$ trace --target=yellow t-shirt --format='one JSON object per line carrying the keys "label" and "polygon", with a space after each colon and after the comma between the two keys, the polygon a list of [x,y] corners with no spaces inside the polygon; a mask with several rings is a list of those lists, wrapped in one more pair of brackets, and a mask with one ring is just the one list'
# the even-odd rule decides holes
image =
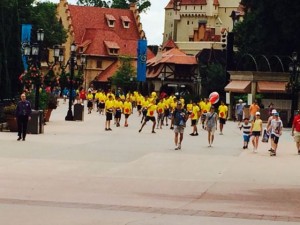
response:
{"label": "yellow t-shirt", "polygon": [[218,109],[219,113],[218,115],[220,119],[221,118],[226,119],[227,118],[228,108],[226,105],[220,105]]}
{"label": "yellow t-shirt", "polygon": [[159,102],[157,105],[157,112],[160,113],[164,113],[165,108],[165,104],[163,102]]}
{"label": "yellow t-shirt", "polygon": [[204,113],[206,113],[210,111],[211,105],[211,103],[209,102],[205,103],[204,101],[201,108],[201,112]]}
{"label": "yellow t-shirt", "polygon": [[100,93],[98,97],[99,101],[99,102],[104,103],[107,99],[105,94],[101,93]]}
{"label": "yellow t-shirt", "polygon": [[123,102],[118,100],[115,100],[114,102],[114,106],[116,110],[122,110],[123,106]]}
{"label": "yellow t-shirt", "polygon": [[110,111],[111,112],[114,108],[114,101],[112,100],[106,100],[105,104],[106,110],[106,111]]}
{"label": "yellow t-shirt", "polygon": [[194,107],[193,105],[192,111],[191,118],[192,120],[196,120],[200,117],[198,117],[200,110],[200,108],[196,105]]}
{"label": "yellow t-shirt", "polygon": [[154,112],[156,111],[157,107],[155,104],[150,103],[148,106],[147,112],[147,116],[152,117],[154,117]]}
{"label": "yellow t-shirt", "polygon": [[252,131],[263,131],[261,130],[262,128],[261,124],[262,126],[262,120],[260,119],[256,119],[252,124]]}
{"label": "yellow t-shirt", "polygon": [[186,105],[188,106],[186,108],[188,112],[192,112],[193,105],[194,104],[190,103]]}
{"label": "yellow t-shirt", "polygon": [[93,95],[94,94],[91,93],[87,94],[87,98],[88,100],[92,100],[93,99]]}
{"label": "yellow t-shirt", "polygon": [[123,104],[123,110],[124,114],[131,114],[132,110],[132,106],[131,102],[129,102],[125,101]]}

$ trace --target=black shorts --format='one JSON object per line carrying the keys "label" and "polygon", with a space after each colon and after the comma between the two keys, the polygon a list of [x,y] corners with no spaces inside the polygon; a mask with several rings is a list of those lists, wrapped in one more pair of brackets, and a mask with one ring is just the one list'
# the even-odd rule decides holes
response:
{"label": "black shorts", "polygon": [[226,124],[226,119],[222,118],[219,118],[220,125],[221,124]]}
{"label": "black shorts", "polygon": [[103,102],[99,102],[98,106],[100,109],[104,109],[105,107],[105,103]]}
{"label": "black shorts", "polygon": [[87,107],[91,108],[89,107],[93,107],[93,102],[92,101],[88,101],[87,106]]}
{"label": "black shorts", "polygon": [[153,122],[155,122],[155,117],[153,116],[154,117],[146,116],[145,121],[146,122],[150,120]]}
{"label": "black shorts", "polygon": [[147,114],[147,109],[143,109],[142,112],[143,116],[146,116]]}
{"label": "black shorts", "polygon": [[198,120],[191,120],[191,125],[194,126],[196,125],[197,121]]}
{"label": "black shorts", "polygon": [[130,117],[128,116],[131,114],[125,114],[125,117],[126,119]]}
{"label": "black shorts", "polygon": [[115,117],[116,118],[121,118],[121,114],[123,112],[120,110],[116,110]]}
{"label": "black shorts", "polygon": [[108,121],[112,120],[112,112],[106,112],[106,121]]}
{"label": "black shorts", "polygon": [[165,109],[165,113],[164,111],[165,117],[168,117],[170,113],[170,110],[169,109]]}
{"label": "black shorts", "polygon": [[261,132],[259,131],[252,131],[252,136],[258,137],[256,136],[261,136]]}
{"label": "black shorts", "polygon": [[273,143],[278,144],[279,140],[279,137],[274,135],[275,134],[271,134],[271,139],[275,142]]}
{"label": "black shorts", "polygon": [[137,109],[139,112],[142,108],[142,106],[141,105],[137,105]]}

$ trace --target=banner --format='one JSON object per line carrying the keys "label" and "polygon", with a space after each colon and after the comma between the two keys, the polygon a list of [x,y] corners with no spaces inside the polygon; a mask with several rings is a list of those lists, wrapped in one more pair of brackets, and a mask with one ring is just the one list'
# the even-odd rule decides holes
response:
{"label": "banner", "polygon": [[22,24],[21,42],[22,46],[22,59],[25,72],[28,68],[27,59],[26,61],[26,56],[24,54],[24,46],[26,45],[30,45],[31,33],[32,25],[30,24]]}
{"label": "banner", "polygon": [[137,48],[138,54],[137,72],[137,80],[141,82],[147,81],[146,80],[146,70],[147,52],[147,40],[139,40],[138,43],[138,50]]}

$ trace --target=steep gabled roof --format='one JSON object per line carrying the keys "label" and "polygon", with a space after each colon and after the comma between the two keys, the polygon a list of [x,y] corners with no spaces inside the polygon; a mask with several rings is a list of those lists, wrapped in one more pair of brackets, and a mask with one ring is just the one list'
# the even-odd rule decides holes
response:
{"label": "steep gabled roof", "polygon": [[[71,20],[71,25],[73,29],[74,33],[75,42],[77,45],[81,45],[87,41],[91,44],[87,47],[84,53],[92,55],[108,55],[107,50],[105,45],[105,41],[115,42],[120,48],[119,54],[123,54],[127,55],[136,56],[137,40],[140,39],[139,30],[137,25],[135,22],[134,13],[130,10],[122,9],[118,9],[104,8],[83,6],[67,5],[70,12]],[[124,28],[123,24],[123,20],[130,21],[129,28]],[[109,27],[107,19],[115,21],[113,27]]]}

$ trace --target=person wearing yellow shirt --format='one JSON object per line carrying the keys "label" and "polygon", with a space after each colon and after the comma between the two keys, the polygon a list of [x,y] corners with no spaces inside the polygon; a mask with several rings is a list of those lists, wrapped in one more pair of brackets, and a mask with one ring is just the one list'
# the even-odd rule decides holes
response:
{"label": "person wearing yellow shirt", "polygon": [[102,92],[98,95],[98,99],[99,103],[98,102],[99,114],[100,114],[104,115],[105,107],[105,102],[107,99],[107,98],[104,92]]}
{"label": "person wearing yellow shirt", "polygon": [[105,131],[111,131],[112,129],[110,127],[110,121],[112,120],[112,116],[114,112],[114,102],[113,97],[112,95],[108,95],[108,98],[105,103],[106,120],[105,125]]}
{"label": "person wearing yellow shirt", "polygon": [[120,97],[118,96],[114,102],[115,113],[114,117],[115,119],[115,123],[118,128],[120,126],[121,114],[122,116],[123,103]]}
{"label": "person wearing yellow shirt", "polygon": [[204,98],[204,100],[201,105],[200,108],[201,106],[200,110],[201,108],[201,119],[202,127],[204,130],[204,126],[206,118],[206,115],[209,111],[210,113],[211,105],[211,104],[207,98]]}
{"label": "person wearing yellow shirt", "polygon": [[156,121],[155,116],[154,114],[157,109],[157,105],[154,103],[157,101],[153,100],[151,100],[153,101],[149,103],[147,107],[147,112],[145,120],[140,129],[139,132],[141,132],[146,123],[150,120],[153,122],[152,131],[152,133],[156,133],[154,129],[155,129]]}
{"label": "person wearing yellow shirt", "polygon": [[137,104],[137,109],[139,116],[141,115],[142,111],[142,104],[144,100],[144,97],[140,94],[138,93],[136,98]]}
{"label": "person wearing yellow shirt", "polygon": [[130,102],[130,98],[126,98],[125,102],[123,104],[123,112],[125,116],[125,121],[124,126],[127,127],[128,127],[128,119],[132,112],[132,103]]}
{"label": "person wearing yellow shirt", "polygon": [[89,92],[88,90],[88,93],[86,97],[88,101],[87,102],[88,114],[91,114],[91,112],[93,108],[93,95],[90,90]]}
{"label": "person wearing yellow shirt", "polygon": [[165,105],[163,101],[165,100],[162,97],[157,105],[157,129],[158,129],[159,125],[161,130],[162,128],[162,126],[164,117]]}
{"label": "person wearing yellow shirt", "polygon": [[145,96],[144,100],[142,102],[142,107],[141,112],[142,110],[142,117],[141,122],[142,124],[145,119],[147,115],[147,109],[149,104],[149,100],[147,96]]}
{"label": "person wearing yellow shirt", "polygon": [[219,124],[220,128],[220,135],[223,135],[223,128],[225,123],[226,123],[228,112],[228,107],[225,105],[224,101],[221,101],[221,103],[218,109],[219,122],[220,126]]}
{"label": "person wearing yellow shirt", "polygon": [[198,120],[200,116],[200,109],[197,105],[196,102],[193,102],[192,112],[191,117],[191,121],[193,129],[193,132],[189,135],[194,136],[198,136],[197,125]]}

